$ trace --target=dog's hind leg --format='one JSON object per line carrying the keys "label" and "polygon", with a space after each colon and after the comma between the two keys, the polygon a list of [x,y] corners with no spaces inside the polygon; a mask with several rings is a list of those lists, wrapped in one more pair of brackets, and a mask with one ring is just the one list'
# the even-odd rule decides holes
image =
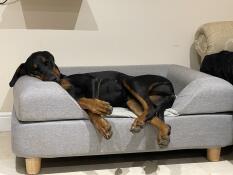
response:
{"label": "dog's hind leg", "polygon": [[[133,89],[131,87],[128,83],[129,82],[123,81],[123,84],[124,86],[137,101],[138,101],[139,105],[136,106],[140,106],[142,107],[141,110],[142,108],[142,113],[136,118],[131,126],[130,131],[134,133],[140,132],[140,130],[144,127],[145,123],[146,116],[148,115],[150,109],[151,109],[150,106],[152,107],[153,107],[153,106],[152,102],[151,105],[149,106],[147,102],[142,96],[143,95],[139,94]],[[130,107],[133,108],[133,106]]]}
{"label": "dog's hind leg", "polygon": [[157,111],[155,116],[150,120],[149,121],[152,125],[159,129],[158,131],[157,140],[158,143],[161,148],[164,147],[168,146],[168,145],[170,141],[170,137],[171,129],[170,125],[166,124],[164,121],[164,112],[167,108],[171,107],[174,101],[175,97],[174,95],[170,95],[168,96],[162,96],[156,100],[152,100],[156,107],[156,111]]}
{"label": "dog's hind leg", "polygon": [[[128,83],[129,82],[123,81],[123,84],[124,86],[130,93],[138,103],[137,107],[138,109],[138,106],[141,106],[141,110],[142,110],[141,114],[135,119],[130,129],[131,132],[136,133],[140,132],[140,131],[144,126],[145,124],[146,118],[151,118],[153,117],[155,113],[154,106],[150,99],[149,99],[148,95],[144,94],[144,92],[143,91],[137,92],[133,89],[131,87]],[[136,110],[135,106],[132,105],[128,107],[130,108],[134,108],[134,110]],[[127,105],[131,103],[129,101]],[[136,104],[134,103],[133,103],[134,105]],[[131,102],[132,104],[132,101]]]}
{"label": "dog's hind leg", "polygon": [[136,117],[135,119],[131,126],[130,131],[134,133],[140,132],[140,130],[144,127],[145,123],[143,117],[142,119],[143,113],[144,113],[143,108],[140,104],[136,99],[131,99],[127,101],[127,105],[130,110],[136,115],[137,115],[137,119]]}
{"label": "dog's hind leg", "polygon": [[151,125],[152,125],[158,129],[157,136],[157,142],[161,149],[162,148],[167,147],[170,142],[170,137],[171,129],[170,125],[166,124],[166,123],[156,116],[151,120],[149,121]]}
{"label": "dog's hind leg", "polygon": [[137,115],[137,117],[142,115],[143,111],[142,106],[134,99],[132,98],[128,100],[127,103],[128,108],[136,115]]}
{"label": "dog's hind leg", "polygon": [[[170,137],[171,127],[165,123],[162,119],[158,118],[158,116],[157,116],[155,117],[154,117],[149,121],[151,125],[155,127],[157,130],[157,141],[158,145],[162,148],[162,147],[166,147],[169,143],[170,141]],[[138,116],[141,116],[143,112],[143,110],[140,104],[137,100],[133,99],[129,99],[127,102],[127,104],[128,108]]]}

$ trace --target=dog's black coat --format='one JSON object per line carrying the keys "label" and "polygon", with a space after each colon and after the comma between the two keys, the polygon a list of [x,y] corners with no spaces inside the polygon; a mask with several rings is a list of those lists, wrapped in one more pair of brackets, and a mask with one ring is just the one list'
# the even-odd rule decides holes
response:
{"label": "dog's black coat", "polygon": [[[60,83],[61,79],[69,82],[69,87],[65,90],[76,100],[77,100],[83,97],[92,98],[97,98],[101,100],[109,102],[112,106],[117,107],[127,107],[127,101],[129,98],[133,98],[132,94],[124,87],[123,82],[126,82],[132,90],[136,92],[140,97],[142,97],[149,107],[149,111],[146,117],[145,121],[149,120],[156,116],[163,120],[164,116],[163,116],[165,109],[171,107],[173,103],[175,98],[174,91],[172,84],[169,80],[161,76],[153,75],[130,76],[119,72],[113,71],[108,71],[89,73],[80,74],[76,74],[68,76],[60,74],[59,70],[54,61],[53,55],[46,51],[40,52],[35,52],[28,58],[26,62],[20,65],[12,79],[9,85],[12,87],[20,76],[25,75],[33,76],[41,79],[44,81],[54,81]],[[150,96],[159,96],[158,100],[154,101],[150,100]]]}
{"label": "dog's black coat", "polygon": [[[76,99],[83,97],[96,98],[101,100],[109,102],[112,106],[117,107],[126,107],[128,98],[132,96],[124,87],[122,83],[125,80],[130,86],[135,91],[141,96],[143,97],[146,102],[150,104],[150,108],[153,109],[150,116],[148,116],[147,120],[151,119],[156,113],[160,114],[161,118],[163,118],[163,113],[165,109],[170,107],[173,103],[174,99],[174,91],[171,83],[165,78],[160,76],[154,75],[143,75],[134,77],[119,72],[113,71],[106,71],[102,72],[98,72],[82,74],[76,74],[68,76],[62,77],[68,80],[72,84],[73,88],[66,90]],[[149,96],[153,96],[151,95],[155,95],[163,97],[157,104],[150,102]],[[155,86],[149,90],[151,85]]]}
{"label": "dog's black coat", "polygon": [[200,71],[217,77],[221,78],[233,84],[233,52],[225,51],[221,51],[221,52],[214,54],[208,55],[204,58],[200,68]]}

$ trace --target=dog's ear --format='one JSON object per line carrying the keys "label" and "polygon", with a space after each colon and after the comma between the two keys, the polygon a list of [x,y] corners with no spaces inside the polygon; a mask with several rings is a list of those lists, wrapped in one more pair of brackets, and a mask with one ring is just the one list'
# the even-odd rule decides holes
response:
{"label": "dog's ear", "polygon": [[13,87],[18,79],[19,78],[24,75],[26,75],[25,67],[25,63],[22,63],[17,69],[12,79],[9,84],[10,87]]}

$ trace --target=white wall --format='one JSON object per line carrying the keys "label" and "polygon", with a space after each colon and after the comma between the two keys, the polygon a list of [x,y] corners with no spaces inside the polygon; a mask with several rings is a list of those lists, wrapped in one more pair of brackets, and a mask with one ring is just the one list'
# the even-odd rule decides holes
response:
{"label": "white wall", "polygon": [[[59,4],[55,4],[57,0],[42,0],[45,5],[37,4],[38,0],[21,0],[6,6],[0,6],[0,94],[0,111],[10,111],[12,106],[11,97],[12,92],[8,86],[8,82],[19,64],[24,61],[32,52],[39,50],[48,50],[53,53],[59,66],[111,65],[140,64],[168,64],[172,63],[186,66],[190,66],[191,47],[196,29],[202,24],[207,22],[233,19],[233,1],[229,0],[159,0],[83,0],[80,11],[78,7],[74,7],[72,0],[59,0]],[[64,21],[64,29],[74,29],[72,30],[54,30],[55,26],[42,25],[43,20],[50,20],[46,15],[54,14],[60,18],[53,20],[54,25],[58,22]],[[41,14],[44,14],[36,20],[29,18],[31,14],[37,17]],[[38,23],[38,28],[53,28],[53,30],[42,29],[42,30],[35,29]],[[73,26],[75,16],[77,16],[77,20]],[[67,20],[73,20],[68,23]],[[46,10],[42,8],[46,6]]]}

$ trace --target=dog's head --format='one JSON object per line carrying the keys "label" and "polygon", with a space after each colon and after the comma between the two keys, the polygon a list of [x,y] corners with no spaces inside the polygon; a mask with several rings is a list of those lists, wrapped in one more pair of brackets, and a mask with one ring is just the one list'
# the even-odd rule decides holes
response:
{"label": "dog's head", "polygon": [[12,88],[20,76],[27,75],[35,77],[43,81],[51,81],[58,82],[60,81],[60,77],[61,75],[59,70],[55,62],[53,55],[47,51],[39,51],[32,54],[31,55],[26,61],[26,62],[21,64],[17,69],[12,79],[9,84]]}

